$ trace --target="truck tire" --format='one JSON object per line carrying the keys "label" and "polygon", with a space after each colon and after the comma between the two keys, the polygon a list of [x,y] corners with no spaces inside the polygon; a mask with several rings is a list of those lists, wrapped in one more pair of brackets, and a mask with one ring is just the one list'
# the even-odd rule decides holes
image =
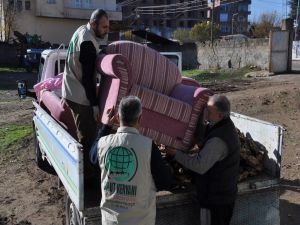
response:
{"label": "truck tire", "polygon": [[48,173],[52,174],[56,174],[54,169],[48,162],[48,161],[43,159],[42,157],[42,153],[40,149],[39,142],[37,138],[37,134],[36,133],[34,124],[33,123],[34,140],[35,159],[36,164],[39,168]]}
{"label": "truck tire", "polygon": [[66,193],[65,202],[65,213],[66,217],[65,224],[68,225],[82,225],[81,221],[80,220],[80,216],[78,211],[74,204],[71,200],[68,194],[69,193]]}

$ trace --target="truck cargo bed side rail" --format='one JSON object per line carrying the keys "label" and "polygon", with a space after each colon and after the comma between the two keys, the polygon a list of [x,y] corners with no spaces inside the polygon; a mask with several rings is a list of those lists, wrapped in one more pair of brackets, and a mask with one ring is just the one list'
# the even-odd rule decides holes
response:
{"label": "truck cargo bed side rail", "polygon": [[83,157],[82,146],[66,131],[44,110],[35,102],[33,102],[35,109],[35,114],[33,120],[34,121],[37,138],[41,151],[45,154],[47,158],[50,163],[54,168],[70,197],[73,202],[79,211],[84,209],[84,202],[83,161]]}

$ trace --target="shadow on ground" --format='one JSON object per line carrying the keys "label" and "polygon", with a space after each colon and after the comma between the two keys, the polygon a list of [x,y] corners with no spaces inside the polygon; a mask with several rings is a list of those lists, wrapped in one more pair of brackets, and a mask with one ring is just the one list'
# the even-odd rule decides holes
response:
{"label": "shadow on ground", "polygon": [[286,180],[282,180],[281,183],[280,205],[280,217],[281,219],[280,224],[283,225],[296,225],[300,224],[300,205],[298,204],[300,197],[300,181],[298,180],[290,181]]}

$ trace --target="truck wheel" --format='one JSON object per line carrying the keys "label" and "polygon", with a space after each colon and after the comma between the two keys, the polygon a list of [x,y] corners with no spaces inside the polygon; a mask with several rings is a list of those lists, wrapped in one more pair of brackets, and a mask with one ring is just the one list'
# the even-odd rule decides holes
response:
{"label": "truck wheel", "polygon": [[38,167],[44,171],[49,173],[52,174],[56,174],[54,169],[48,162],[48,161],[43,159],[42,157],[42,153],[40,149],[39,143],[37,137],[37,136],[34,125],[33,124],[34,140],[35,157],[35,161]]}
{"label": "truck wheel", "polygon": [[71,200],[67,193],[66,194],[65,201],[65,205],[66,225],[81,225],[82,223],[80,221],[80,217],[79,213],[77,209]]}

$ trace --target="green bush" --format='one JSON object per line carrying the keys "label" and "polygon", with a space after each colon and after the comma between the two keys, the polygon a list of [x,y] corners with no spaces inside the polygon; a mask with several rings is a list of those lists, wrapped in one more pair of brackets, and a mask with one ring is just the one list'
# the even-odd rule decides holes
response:
{"label": "green bush", "polygon": [[[196,42],[203,42],[211,40],[211,23],[198,23],[194,25],[189,34],[190,38],[191,39]],[[219,36],[219,32],[220,30],[218,25],[217,24],[213,24],[213,33],[212,31],[213,36],[213,40],[217,39]]]}

